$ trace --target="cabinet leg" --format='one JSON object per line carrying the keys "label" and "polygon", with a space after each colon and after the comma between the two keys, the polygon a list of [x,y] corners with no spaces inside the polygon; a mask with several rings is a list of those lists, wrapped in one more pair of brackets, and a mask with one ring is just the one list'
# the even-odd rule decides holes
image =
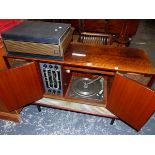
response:
{"label": "cabinet leg", "polygon": [[39,105],[37,105],[37,108],[40,113],[41,111],[41,106]]}
{"label": "cabinet leg", "polygon": [[110,124],[111,125],[113,125],[115,120],[115,118],[112,118]]}

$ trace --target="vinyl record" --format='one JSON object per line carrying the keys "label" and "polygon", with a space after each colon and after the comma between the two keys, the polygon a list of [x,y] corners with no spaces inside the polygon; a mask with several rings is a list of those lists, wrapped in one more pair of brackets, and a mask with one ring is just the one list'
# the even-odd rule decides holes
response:
{"label": "vinyl record", "polygon": [[82,97],[90,97],[96,95],[102,88],[101,83],[100,85],[100,80],[93,82],[95,83],[87,84],[88,83],[92,81],[92,80],[88,78],[77,78],[73,83],[72,87],[72,91],[76,94]]}

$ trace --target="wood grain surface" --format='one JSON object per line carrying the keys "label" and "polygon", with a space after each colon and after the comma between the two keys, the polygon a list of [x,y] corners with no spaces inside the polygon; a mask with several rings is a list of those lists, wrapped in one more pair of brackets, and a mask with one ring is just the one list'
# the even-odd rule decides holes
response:
{"label": "wood grain surface", "polygon": [[[75,31],[82,32],[86,31],[89,32],[107,33],[110,34],[117,34],[121,33],[124,28],[125,28],[124,34],[130,36],[136,35],[134,34],[136,33],[140,20],[138,19],[60,19],[62,20],[57,19],[49,22],[57,22],[70,23],[75,29]],[[124,27],[125,23],[127,26],[127,28]]]}
{"label": "wood grain surface", "polygon": [[151,116],[153,113],[155,109],[155,92],[152,90],[134,81],[120,75],[116,74],[116,75],[113,82],[112,88],[110,94],[108,98],[108,102],[107,103],[106,108],[121,119],[130,125],[137,130],[140,130],[141,128],[147,121]]}
{"label": "wood grain surface", "polygon": [[29,63],[31,64],[27,64],[20,67],[18,67],[1,72],[0,73],[0,98],[1,102],[3,102],[9,111],[15,110],[20,108],[37,100],[38,100],[43,97],[44,90],[43,89],[43,84],[40,79],[41,76],[39,72],[38,71],[37,64],[35,63]]}
{"label": "wood grain surface", "polygon": [[120,35],[124,34],[122,35],[128,36],[132,36],[136,34],[140,21],[141,20],[135,19],[114,19],[116,20],[112,19],[110,19],[107,21],[108,25],[107,23],[108,27],[108,33],[112,33],[113,34],[119,33]]}
{"label": "wood grain surface", "polygon": [[7,65],[5,61],[3,56],[6,56],[7,54],[3,46],[3,43],[1,37],[0,39],[0,71],[5,70],[7,69]]}
{"label": "wood grain surface", "polygon": [[[147,55],[143,50],[134,48],[117,48],[97,46],[89,45],[85,45],[78,43],[73,43],[75,44],[70,44],[70,45],[65,54],[65,63],[67,64],[84,67],[95,69],[109,70],[116,71],[123,71],[139,73],[150,74],[155,74],[155,70],[149,59]],[[74,53],[80,56],[73,55],[73,53]]]}
{"label": "wood grain surface", "polygon": [[[73,67],[78,67],[82,70],[83,68],[92,69],[113,71],[114,72],[119,71],[135,73],[146,74],[152,75],[155,74],[155,69],[149,59],[147,55],[144,50],[133,48],[122,48],[116,47],[118,48],[110,47],[106,47],[82,44],[83,43],[71,43],[67,49],[64,56],[64,61],[50,60],[38,58],[28,58],[20,56],[7,56],[9,57],[22,59],[34,61],[39,61],[43,62],[59,64],[61,65]],[[76,56],[76,54],[80,55],[82,56]]]}
{"label": "wood grain surface", "polygon": [[21,118],[20,117],[20,113],[19,115],[18,111],[6,112],[4,112],[0,111],[0,119],[2,119],[16,122],[20,122]]}

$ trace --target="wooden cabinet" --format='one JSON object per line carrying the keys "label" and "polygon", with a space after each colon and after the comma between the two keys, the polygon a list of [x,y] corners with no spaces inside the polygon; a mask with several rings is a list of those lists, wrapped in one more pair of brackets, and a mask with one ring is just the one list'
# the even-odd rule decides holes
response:
{"label": "wooden cabinet", "polygon": [[154,91],[139,83],[133,80],[127,78],[122,75],[116,74],[114,79],[110,93],[106,107],[109,110],[121,119],[130,125],[137,130],[141,130],[139,129],[144,125],[154,112],[155,108],[155,91]]}
{"label": "wooden cabinet", "polygon": [[15,121],[19,121],[19,117],[18,115],[20,111],[20,108],[23,108],[24,106],[42,98],[44,90],[42,85],[42,81],[39,79],[41,78],[37,64],[32,62],[33,63],[26,64],[19,67],[17,67],[5,70],[0,72],[0,118],[5,119],[9,119]]}
{"label": "wooden cabinet", "polygon": [[1,37],[0,39],[0,71],[5,70],[7,69],[7,65],[4,59],[4,56],[7,54],[5,50],[4,49],[3,43]]}
{"label": "wooden cabinet", "polygon": [[[19,112],[20,114],[20,109],[9,112],[5,104],[0,97],[0,118],[3,119],[9,120],[13,121],[18,122],[20,121],[20,117]],[[4,56],[8,55],[7,54],[5,50],[4,51],[4,47],[1,39],[0,37],[0,73],[1,73],[7,70],[8,68],[6,61],[4,60]],[[1,84],[3,81],[0,81]],[[1,90],[0,93],[3,93]]]}
{"label": "wooden cabinet", "polygon": [[108,33],[124,35],[128,36],[132,36],[136,34],[139,24],[140,20],[134,19],[118,19],[112,20],[114,19],[110,19],[108,20],[107,21],[108,27],[107,31]]}
{"label": "wooden cabinet", "polygon": [[24,106],[42,98],[43,94],[43,90],[42,83],[40,79],[40,76],[39,71],[37,68],[37,64],[35,63],[29,63],[31,64],[26,64],[22,66],[6,70],[7,71],[0,72],[0,88],[1,92],[0,95],[1,103],[7,107],[5,108],[9,111],[17,110],[18,109]]}
{"label": "wooden cabinet", "polygon": [[[81,112],[103,116],[118,118],[125,122],[131,126],[138,131],[147,121],[155,110],[155,91],[150,89],[136,81],[125,76],[126,73],[143,74],[147,77],[155,74],[155,70],[144,51],[138,49],[128,48],[108,48],[96,46],[73,43],[68,48],[65,54],[64,61],[50,60],[46,60],[39,58],[32,58],[16,56],[10,56],[12,59],[18,59],[33,61],[28,63],[18,66],[20,67],[11,68],[5,71],[0,72],[0,110],[11,112],[11,111],[16,110],[34,102],[37,104],[41,105],[43,104],[37,100],[42,100],[43,96],[47,103],[42,105],[64,109]],[[104,83],[104,99],[98,103],[96,100],[84,99],[80,99],[72,97],[68,97],[68,94],[72,80],[72,76],[90,77],[96,75],[103,76],[105,80]],[[40,62],[56,64],[61,65],[62,71],[63,77],[62,75],[63,86],[64,92],[60,95],[50,94],[45,92],[39,66]],[[103,108],[109,114],[102,113],[98,114],[94,112],[82,110],[78,107],[80,105],[89,106],[88,109],[91,107],[99,108],[99,109]],[[79,53],[82,52],[81,54],[86,54],[81,56],[73,54],[74,53]],[[51,97],[52,103],[48,104],[48,99],[50,100]],[[60,100],[60,102],[55,103],[56,100]],[[137,66],[137,64],[142,64]]]}
{"label": "wooden cabinet", "polygon": [[[132,38],[136,33],[139,25],[140,20],[134,19],[80,19],[76,20],[74,19],[72,20],[63,20],[63,22],[66,22],[71,23],[71,24],[79,33],[84,32],[94,32],[107,34],[111,34],[113,37],[113,42],[117,42],[118,44],[123,45],[121,44],[128,46]],[[62,22],[61,20],[60,22]]]}
{"label": "wooden cabinet", "polygon": [[[70,23],[74,28],[75,26],[76,31],[80,32],[84,31],[93,32],[106,33],[115,34],[119,34],[123,32],[125,34],[129,36],[131,36],[135,35],[139,24],[140,20],[136,19],[69,19],[65,20],[59,20],[56,22],[61,22]],[[54,20],[53,22],[55,22]],[[52,23],[52,20],[51,21]]]}

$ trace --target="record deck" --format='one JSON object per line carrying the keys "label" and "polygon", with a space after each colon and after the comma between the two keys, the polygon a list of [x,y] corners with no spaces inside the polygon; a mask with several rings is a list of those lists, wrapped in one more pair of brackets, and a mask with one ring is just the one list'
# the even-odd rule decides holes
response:
{"label": "record deck", "polygon": [[91,79],[93,78],[83,77],[73,77],[72,80],[71,84],[71,88],[69,92],[69,96],[71,97],[87,99],[100,100],[102,100],[104,96],[103,93],[104,95],[103,89],[104,91],[104,78],[101,76],[96,77],[98,78]]}

